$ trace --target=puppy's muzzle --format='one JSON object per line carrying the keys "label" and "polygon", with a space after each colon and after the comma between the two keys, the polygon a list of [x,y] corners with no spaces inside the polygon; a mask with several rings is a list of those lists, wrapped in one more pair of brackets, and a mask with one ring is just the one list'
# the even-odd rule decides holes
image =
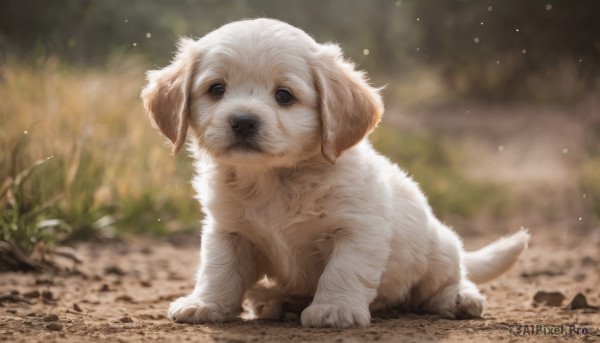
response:
{"label": "puppy's muzzle", "polygon": [[230,118],[229,122],[233,135],[233,144],[230,148],[243,148],[251,150],[259,150],[257,143],[257,137],[260,125],[260,120],[256,115],[247,113],[243,113],[239,114],[235,114]]}
{"label": "puppy's muzzle", "polygon": [[259,120],[255,115],[251,114],[236,114],[231,117],[229,122],[232,130],[234,134],[237,139],[246,140],[251,138],[257,134],[260,123]]}

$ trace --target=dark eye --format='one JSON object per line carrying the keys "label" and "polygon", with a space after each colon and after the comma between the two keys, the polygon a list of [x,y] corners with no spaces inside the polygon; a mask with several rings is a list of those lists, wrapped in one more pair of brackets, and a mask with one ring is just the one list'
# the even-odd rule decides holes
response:
{"label": "dark eye", "polygon": [[217,83],[210,86],[208,92],[212,97],[216,98],[220,98],[224,95],[225,91],[225,87],[223,84]]}
{"label": "dark eye", "polygon": [[280,88],[276,90],[275,94],[275,98],[278,103],[282,105],[287,105],[291,104],[294,100],[294,97],[290,90],[289,90],[285,88]]}

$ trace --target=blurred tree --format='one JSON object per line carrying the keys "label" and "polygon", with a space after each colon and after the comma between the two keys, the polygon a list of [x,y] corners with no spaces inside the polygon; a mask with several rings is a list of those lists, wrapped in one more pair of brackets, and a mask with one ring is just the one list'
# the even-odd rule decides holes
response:
{"label": "blurred tree", "polygon": [[372,1],[350,0],[297,0],[177,0],[169,1],[131,0],[127,1],[113,0],[100,1],[82,0],[5,0],[0,2],[0,56],[10,54],[34,61],[39,57],[55,55],[66,61],[83,65],[101,65],[111,57],[132,54],[144,55],[154,64],[163,65],[170,59],[177,36],[185,35],[198,37],[228,22],[244,18],[271,17],[280,19],[302,28],[316,37],[317,41],[336,41],[342,45],[347,55],[372,73],[383,73],[393,78],[419,67],[433,67],[440,70],[447,85],[459,95],[489,100],[503,100],[531,96],[526,90],[531,87],[530,75],[545,75],[538,84],[552,77],[559,66],[569,65],[588,88],[593,88],[599,77],[600,47],[600,0],[569,0],[492,0],[484,2],[472,0],[388,0]]}
{"label": "blurred tree", "polygon": [[420,42],[422,49],[434,64],[441,66],[447,80],[462,93],[475,97],[499,100],[508,97],[518,97],[527,81],[528,76],[548,71],[557,73],[560,65],[567,64],[576,66],[577,76],[583,79],[590,88],[598,81],[600,61],[600,20],[600,1],[537,0],[527,1],[445,1],[421,0],[412,2],[414,13],[420,20]]}

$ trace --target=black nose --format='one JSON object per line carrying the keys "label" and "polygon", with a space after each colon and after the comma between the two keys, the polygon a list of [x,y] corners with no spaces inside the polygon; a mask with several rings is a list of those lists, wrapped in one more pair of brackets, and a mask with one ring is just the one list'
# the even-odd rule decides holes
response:
{"label": "black nose", "polygon": [[234,133],[238,136],[246,138],[256,134],[259,126],[259,119],[255,115],[249,114],[235,114],[230,119],[230,125]]}

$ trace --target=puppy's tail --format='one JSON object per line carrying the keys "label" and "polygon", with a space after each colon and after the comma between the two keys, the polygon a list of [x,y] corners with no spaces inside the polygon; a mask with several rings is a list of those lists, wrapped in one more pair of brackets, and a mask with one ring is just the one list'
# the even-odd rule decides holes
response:
{"label": "puppy's tail", "polygon": [[477,284],[488,282],[496,278],[511,268],[513,264],[517,261],[521,253],[527,248],[530,236],[526,229],[523,229],[510,236],[502,238],[478,250],[464,253],[463,260],[465,265],[470,279]]}

